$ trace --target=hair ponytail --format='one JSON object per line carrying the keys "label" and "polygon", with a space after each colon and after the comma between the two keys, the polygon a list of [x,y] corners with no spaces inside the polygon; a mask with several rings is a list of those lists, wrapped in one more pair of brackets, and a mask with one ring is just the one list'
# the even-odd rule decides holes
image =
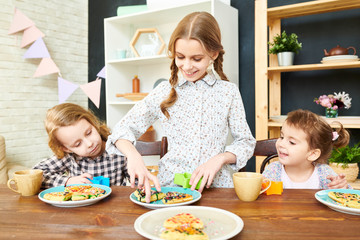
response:
{"label": "hair ponytail", "polygon": [[170,117],[170,115],[167,110],[170,107],[174,105],[177,100],[177,93],[175,89],[176,84],[177,86],[178,80],[178,69],[175,63],[175,58],[173,58],[170,68],[171,70],[171,76],[169,80],[170,83],[172,87],[170,92],[168,98],[161,102],[160,107],[160,108],[162,112],[166,117],[168,120]]}
{"label": "hair ponytail", "polygon": [[350,139],[350,135],[348,131],[349,130],[344,129],[342,124],[340,122],[336,122],[339,126],[336,130],[335,132],[338,134],[338,138],[337,139],[333,139],[333,144],[334,148],[338,148],[345,147],[347,145],[348,145]]}
{"label": "hair ponytail", "polygon": [[222,50],[220,51],[219,52],[218,56],[215,60],[213,64],[214,64],[214,69],[218,74],[222,80],[229,81],[227,77],[223,71],[223,56],[225,52],[226,51]]}

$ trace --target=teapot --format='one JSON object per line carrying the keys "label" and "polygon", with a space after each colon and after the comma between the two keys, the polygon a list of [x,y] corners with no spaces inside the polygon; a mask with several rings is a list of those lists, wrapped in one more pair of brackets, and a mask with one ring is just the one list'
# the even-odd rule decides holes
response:
{"label": "teapot", "polygon": [[324,49],[325,56],[343,55],[348,55],[348,50],[351,49],[354,51],[353,55],[357,54],[356,53],[356,49],[355,48],[351,46],[347,48],[341,47],[338,45],[337,46],[331,49],[330,50],[328,53],[326,49]]}

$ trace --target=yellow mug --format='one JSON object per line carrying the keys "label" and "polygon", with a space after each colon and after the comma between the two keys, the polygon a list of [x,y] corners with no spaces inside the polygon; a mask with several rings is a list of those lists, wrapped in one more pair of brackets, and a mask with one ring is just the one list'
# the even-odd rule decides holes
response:
{"label": "yellow mug", "polygon": [[[271,181],[268,179],[263,179],[263,178],[262,174],[253,172],[238,172],[233,174],[233,180],[235,191],[239,199],[243,201],[253,201],[257,199],[259,195],[267,190],[271,185]],[[261,190],[262,185],[263,181],[267,181],[270,183],[269,184],[265,189]]]}
{"label": "yellow mug", "polygon": [[[8,180],[7,185],[12,191],[19,193],[23,196],[29,196],[34,195],[38,193],[40,189],[43,177],[43,171],[38,169],[33,169],[29,170],[26,170],[16,171],[13,178]],[[13,183],[16,187],[16,189],[12,187]]]}

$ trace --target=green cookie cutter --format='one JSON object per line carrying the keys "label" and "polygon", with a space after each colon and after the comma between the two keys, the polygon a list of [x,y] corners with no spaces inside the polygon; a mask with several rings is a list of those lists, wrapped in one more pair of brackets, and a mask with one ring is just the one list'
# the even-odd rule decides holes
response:
{"label": "green cookie cutter", "polygon": [[[190,173],[186,173],[180,174],[182,173],[176,173],[174,179],[174,184],[180,185],[184,187],[182,188],[191,188],[191,185],[189,183],[191,176],[191,174]],[[197,191],[200,188],[202,177],[197,184],[195,188]]]}

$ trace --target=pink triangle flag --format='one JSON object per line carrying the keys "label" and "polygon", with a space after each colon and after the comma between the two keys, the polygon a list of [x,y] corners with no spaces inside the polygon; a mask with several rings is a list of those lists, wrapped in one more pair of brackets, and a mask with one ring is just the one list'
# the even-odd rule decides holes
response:
{"label": "pink triangle flag", "polygon": [[22,48],[32,43],[37,40],[37,39],[42,38],[45,36],[36,26],[32,26],[26,29],[25,30],[22,39],[21,45],[20,47]]}
{"label": "pink triangle flag", "polygon": [[15,8],[15,12],[14,17],[9,30],[8,34],[13,34],[17,32],[21,31],[31,26],[35,25],[33,21],[31,20],[26,16],[19,10]]}
{"label": "pink triangle flag", "polygon": [[106,78],[106,75],[105,68],[106,70],[105,65],[97,75],[97,77]]}
{"label": "pink triangle flag", "polygon": [[37,77],[60,72],[58,68],[54,62],[51,58],[43,58],[40,63],[33,77]]}
{"label": "pink triangle flag", "polygon": [[84,92],[96,106],[98,108],[99,108],[100,100],[101,80],[102,82],[102,80],[98,78],[94,81],[83,85],[80,85],[80,87]]}
{"label": "pink triangle flag", "polygon": [[50,55],[44,42],[42,38],[40,36],[29,48],[25,53],[23,57],[24,58],[50,58]]}
{"label": "pink triangle flag", "polygon": [[79,87],[78,85],[71,82],[60,77],[58,77],[58,90],[59,104],[64,103],[67,99],[67,98],[71,96],[74,91]]}

